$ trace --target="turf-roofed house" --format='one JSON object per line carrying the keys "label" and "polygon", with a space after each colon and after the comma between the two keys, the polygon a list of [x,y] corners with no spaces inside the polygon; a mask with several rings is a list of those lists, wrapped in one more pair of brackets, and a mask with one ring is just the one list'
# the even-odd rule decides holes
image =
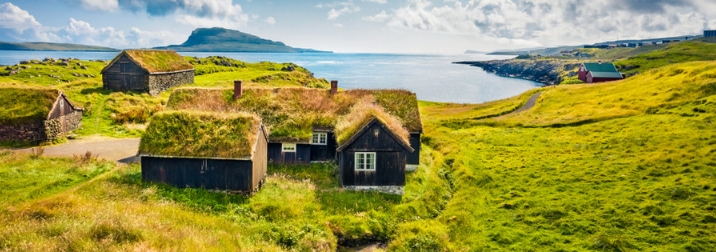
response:
{"label": "turf-roofed house", "polygon": [[46,141],[52,141],[62,137],[79,127],[82,119],[83,109],[74,105],[67,97],[64,93],[57,89],[39,88],[0,87],[0,142],[27,144],[34,144]]}
{"label": "turf-roofed house", "polygon": [[624,79],[624,75],[617,70],[613,63],[604,62],[585,62],[580,65],[578,73],[578,78],[586,83],[594,83],[612,81]]}
{"label": "turf-roofed house", "polygon": [[264,182],[267,166],[267,133],[261,121],[257,116],[245,113],[221,113],[186,111],[170,111],[159,113],[152,118],[141,140],[138,154],[141,158],[142,181],[161,182],[181,188],[185,187],[248,193],[257,191]]}
{"label": "turf-roofed house", "polygon": [[152,95],[156,95],[161,92],[178,85],[194,83],[194,66],[177,53],[173,51],[157,50],[125,50],[119,54],[101,71],[104,88],[117,91],[126,91],[147,92]]}
{"label": "turf-roofed house", "polygon": [[[383,159],[375,159],[375,170],[367,169],[350,170],[358,176],[375,175],[368,178],[347,184],[359,183],[369,186],[383,186],[385,181],[377,178],[389,176],[393,178],[393,173],[383,173],[383,167],[392,166],[401,173],[390,186],[404,186],[404,171],[416,169],[419,163],[420,139],[422,128],[417,99],[414,93],[404,90],[354,90],[338,91],[336,81],[332,81],[330,90],[306,88],[243,88],[240,81],[236,81],[233,89],[180,88],[173,91],[166,108],[170,110],[191,110],[221,112],[245,112],[259,114],[269,131],[268,162],[285,164],[300,163],[307,164],[311,162],[334,161],[338,160],[339,148],[353,139],[353,135],[339,135],[348,132],[360,135],[364,133],[369,121],[367,116],[357,121],[347,120],[353,110],[362,107],[370,109],[368,114],[379,119],[374,125],[383,129],[384,134],[379,134],[380,140],[365,142],[373,145],[363,148],[368,153],[372,147],[382,151],[383,143],[395,147],[394,141],[403,150],[389,149],[391,151],[401,151],[401,155],[396,157],[395,162],[381,163]],[[354,140],[365,140],[358,135]],[[352,152],[358,149],[344,147]],[[390,121],[392,126],[384,125]],[[344,128],[338,127],[347,123]],[[349,128],[353,130],[340,131]]]}

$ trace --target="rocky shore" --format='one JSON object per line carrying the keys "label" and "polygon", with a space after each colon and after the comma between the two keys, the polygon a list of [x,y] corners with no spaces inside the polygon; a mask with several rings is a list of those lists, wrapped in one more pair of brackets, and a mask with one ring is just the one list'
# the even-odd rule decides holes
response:
{"label": "rocky shore", "polygon": [[556,85],[563,81],[559,71],[575,68],[570,64],[564,64],[563,62],[555,60],[532,60],[510,59],[508,60],[474,61],[470,61],[452,62],[455,64],[464,64],[479,67],[488,72],[507,77],[521,78],[538,82],[548,85]]}

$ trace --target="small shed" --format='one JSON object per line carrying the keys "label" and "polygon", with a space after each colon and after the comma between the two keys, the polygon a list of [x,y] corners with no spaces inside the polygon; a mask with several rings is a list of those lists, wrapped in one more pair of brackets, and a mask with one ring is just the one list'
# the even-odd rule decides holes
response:
{"label": "small shed", "polygon": [[125,50],[119,54],[101,71],[103,82],[103,88],[118,91],[126,91],[147,92],[152,95],[156,95],[161,92],[178,85],[194,83],[194,66],[176,52],[163,50]]}
{"label": "small shed", "polygon": [[154,116],[141,139],[138,154],[141,158],[142,181],[161,182],[178,187],[200,188],[249,193],[257,191],[264,182],[267,168],[267,133],[258,116],[242,113],[218,113],[178,111],[160,113]]}
{"label": "small shed", "polygon": [[354,190],[376,190],[389,193],[402,194],[405,183],[406,162],[408,154],[415,151],[410,145],[408,132],[397,119],[386,113],[381,108],[371,104],[357,104],[352,108],[352,112],[344,117],[343,121],[339,122],[336,129],[338,137],[338,159],[340,182],[343,187]]}
{"label": "small shed", "polygon": [[31,144],[35,144],[46,141],[51,141],[57,139],[78,128],[81,124],[83,109],[74,105],[67,97],[64,93],[57,89],[37,88],[3,87],[0,90],[0,142],[10,143]]}
{"label": "small shed", "polygon": [[594,63],[595,62],[589,63],[585,62],[580,65],[578,73],[578,78],[586,83],[594,83],[612,81],[624,79],[624,77],[616,68],[613,63],[604,63],[600,62]]}

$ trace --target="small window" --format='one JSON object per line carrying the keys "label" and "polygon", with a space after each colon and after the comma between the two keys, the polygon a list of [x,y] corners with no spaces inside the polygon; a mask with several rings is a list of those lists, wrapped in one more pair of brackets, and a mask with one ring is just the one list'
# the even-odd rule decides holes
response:
{"label": "small window", "polygon": [[314,132],[311,139],[311,144],[316,145],[326,145],[327,143],[327,133],[315,132]]}
{"label": "small window", "polygon": [[376,167],[375,162],[376,164],[376,156],[375,152],[359,152],[355,153],[355,170],[358,171],[375,171]]}
{"label": "small window", "polygon": [[282,152],[296,152],[296,144],[294,143],[282,143]]}

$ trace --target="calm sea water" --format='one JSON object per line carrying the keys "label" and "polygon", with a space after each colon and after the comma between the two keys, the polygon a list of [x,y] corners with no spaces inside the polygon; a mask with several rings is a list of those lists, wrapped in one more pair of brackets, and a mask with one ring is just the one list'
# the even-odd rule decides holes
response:
{"label": "calm sea water", "polygon": [[[377,88],[382,89],[393,88],[406,89],[416,93],[420,100],[462,103],[477,103],[501,99],[513,96],[542,85],[535,82],[519,79],[501,77],[487,73],[479,68],[463,65],[451,64],[455,61],[505,59],[510,56],[492,56],[477,54],[453,55],[415,55],[393,54],[348,54],[336,53],[332,54],[316,53],[293,54],[285,53],[181,53],[182,55],[202,57],[220,55],[248,62],[270,61],[277,62],[292,62],[311,70],[316,77],[339,81],[339,86],[346,89],[365,88]],[[99,59],[110,60],[118,53],[114,52],[69,52],[47,51],[0,51],[0,65],[13,65],[22,60],[42,59],[46,57],[59,58]]]}

